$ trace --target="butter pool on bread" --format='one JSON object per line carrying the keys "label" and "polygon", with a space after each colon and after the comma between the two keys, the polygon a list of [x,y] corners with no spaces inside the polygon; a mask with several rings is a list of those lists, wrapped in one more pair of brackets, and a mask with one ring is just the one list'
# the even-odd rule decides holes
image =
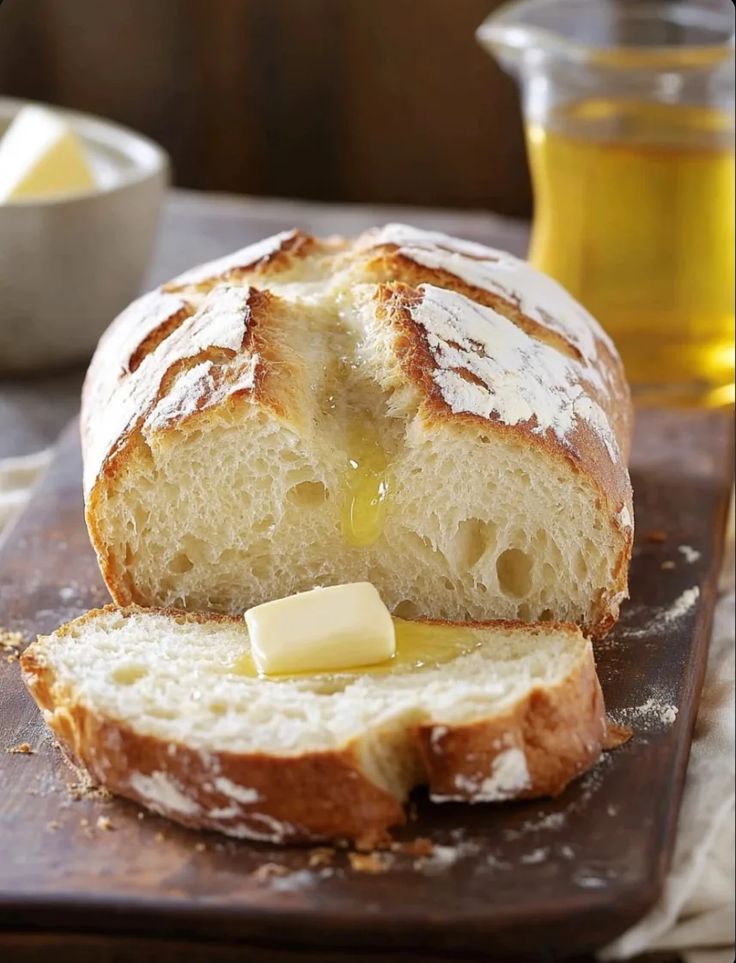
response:
{"label": "butter pool on bread", "polygon": [[240,613],[255,604],[321,584],[369,580],[397,615],[480,620],[492,618],[571,621],[598,637],[613,625],[626,592],[632,533],[631,493],[626,465],[631,426],[630,400],[618,353],[600,327],[562,288],[518,259],[484,246],[400,225],[391,225],[351,240],[320,240],[297,231],[285,232],[185,274],[132,304],[104,335],[86,378],[82,416],[87,524],[105,579],[115,602]]}
{"label": "butter pool on bread", "polygon": [[[370,843],[381,841],[388,829],[405,822],[404,801],[414,785],[427,784],[434,801],[487,802],[556,794],[598,759],[606,733],[605,714],[590,643],[574,625],[490,623],[455,626],[408,622],[408,659],[402,659],[402,624],[397,622],[399,662],[367,671],[320,673],[266,680],[240,668],[250,644],[243,618],[110,606],[84,615],[31,645],[21,658],[25,680],[46,721],[70,754],[101,784],[183,824],[258,840],[292,842],[342,838]],[[414,665],[415,651],[425,652],[425,665]]]}

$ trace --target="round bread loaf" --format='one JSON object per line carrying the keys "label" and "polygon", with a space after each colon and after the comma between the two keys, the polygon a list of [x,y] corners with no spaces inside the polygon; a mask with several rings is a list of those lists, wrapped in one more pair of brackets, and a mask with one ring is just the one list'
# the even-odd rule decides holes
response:
{"label": "round bread loaf", "polygon": [[484,246],[400,225],[389,225],[351,240],[320,240],[297,231],[285,232],[185,274],[133,303],[104,334],[87,376],[82,409],[86,518],[104,577],[116,602],[240,613],[254,604],[319,585],[369,579],[396,614],[451,619],[567,620],[599,636],[613,624],[626,591],[632,532],[631,492],[626,465],[631,426],[630,395],[616,349],[595,320],[556,283],[516,258]]}

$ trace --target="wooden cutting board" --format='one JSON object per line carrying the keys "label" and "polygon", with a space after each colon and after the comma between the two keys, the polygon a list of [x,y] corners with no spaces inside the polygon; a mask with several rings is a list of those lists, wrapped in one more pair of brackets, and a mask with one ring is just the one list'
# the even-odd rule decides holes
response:
{"label": "wooden cutting board", "polygon": [[[376,865],[354,865],[344,851],[322,864],[315,851],[254,844],[184,830],[127,802],[80,796],[79,775],[64,761],[22,685],[17,660],[0,662],[0,945],[46,947],[43,934],[98,947],[126,936],[136,954],[143,940],[176,939],[176,946],[206,947],[205,960],[247,946],[250,959],[404,959],[415,953],[420,960],[569,957],[605,944],[639,918],[657,899],[669,862],[696,707],[702,681],[732,479],[732,423],[729,413],[645,412],[639,418],[633,460],[637,531],[629,601],[618,629],[596,649],[607,705],[615,718],[634,727],[634,738],[556,800],[497,805],[431,805],[418,794],[416,819],[398,838],[430,837],[436,848],[430,857],[402,852],[382,856]],[[0,625],[21,631],[27,640],[107,600],[83,526],[77,426],[70,426],[41,488],[0,549]],[[25,742],[33,753],[11,752]]]}

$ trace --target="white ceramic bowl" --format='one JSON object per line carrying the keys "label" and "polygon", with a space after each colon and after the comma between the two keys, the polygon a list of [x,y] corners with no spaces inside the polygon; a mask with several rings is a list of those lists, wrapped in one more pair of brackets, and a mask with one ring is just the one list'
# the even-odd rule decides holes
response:
{"label": "white ceramic bowl", "polygon": [[[86,146],[101,185],[96,190],[63,198],[0,204],[0,371],[23,371],[53,367],[88,358],[104,328],[139,292],[152,249],[169,172],[168,155],[152,141],[114,123],[88,115],[60,110]],[[0,136],[26,101],[0,97]]]}

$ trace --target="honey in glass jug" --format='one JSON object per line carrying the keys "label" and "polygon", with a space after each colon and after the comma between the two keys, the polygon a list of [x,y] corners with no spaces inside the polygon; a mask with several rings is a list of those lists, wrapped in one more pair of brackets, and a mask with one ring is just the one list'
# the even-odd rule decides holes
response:
{"label": "honey in glass jug", "polygon": [[501,7],[479,28],[478,37],[520,81],[535,205],[530,255],[532,263],[561,282],[604,324],[620,350],[638,402],[724,404],[734,400],[734,14],[731,2],[636,0],[521,0]]}

